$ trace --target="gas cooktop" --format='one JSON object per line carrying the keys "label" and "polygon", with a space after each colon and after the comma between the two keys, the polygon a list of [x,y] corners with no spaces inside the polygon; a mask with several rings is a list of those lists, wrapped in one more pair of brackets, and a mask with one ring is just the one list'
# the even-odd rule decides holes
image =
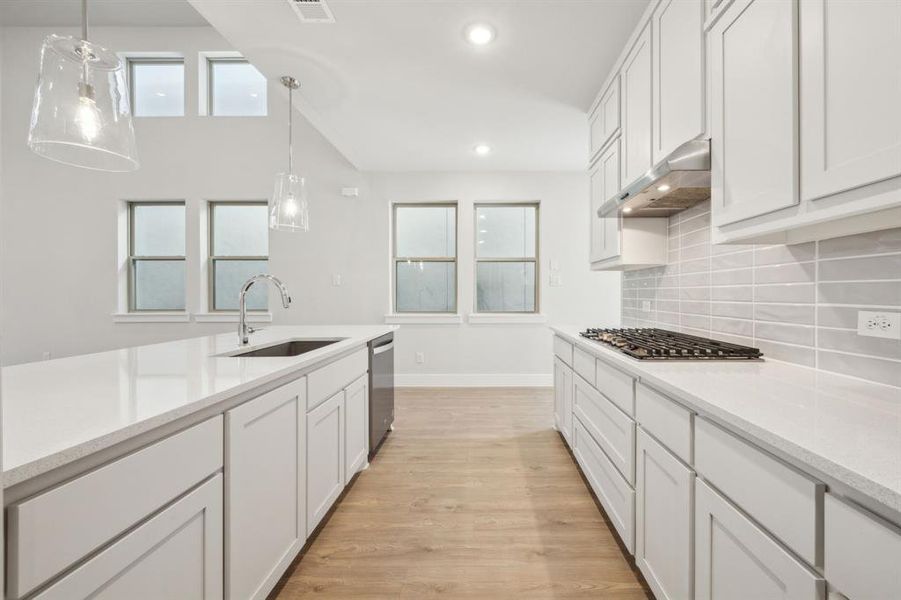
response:
{"label": "gas cooktop", "polygon": [[582,337],[611,346],[636,359],[647,360],[761,360],[763,355],[759,349],[686,334],[654,328],[603,329],[593,328],[579,333]]}

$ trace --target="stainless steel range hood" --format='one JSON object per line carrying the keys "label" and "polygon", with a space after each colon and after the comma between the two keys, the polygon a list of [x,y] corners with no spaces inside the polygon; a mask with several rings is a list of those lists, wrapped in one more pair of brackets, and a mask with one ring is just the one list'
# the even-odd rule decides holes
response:
{"label": "stainless steel range hood", "polygon": [[675,150],[637,180],[629,185],[618,194],[601,205],[597,211],[598,216],[602,217],[620,214],[624,217],[666,217],[686,209],[710,197],[710,141],[705,139],[687,142]]}

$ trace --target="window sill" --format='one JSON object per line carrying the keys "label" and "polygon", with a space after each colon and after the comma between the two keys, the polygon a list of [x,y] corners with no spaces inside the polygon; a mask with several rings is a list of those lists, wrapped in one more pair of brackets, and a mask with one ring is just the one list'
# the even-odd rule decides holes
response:
{"label": "window sill", "polygon": [[114,323],[183,323],[190,322],[191,315],[187,312],[175,311],[167,311],[151,312],[138,312],[116,313],[112,315]]}
{"label": "window sill", "polygon": [[538,313],[524,313],[520,314],[514,313],[473,313],[468,315],[468,322],[472,324],[540,324],[548,322],[545,314]]}
{"label": "window sill", "polygon": [[[196,313],[192,316],[197,323],[237,323],[239,316],[237,312],[207,312],[203,313]],[[273,319],[272,314],[268,312],[247,312],[247,323],[271,323]]]}
{"label": "window sill", "polygon": [[432,313],[406,313],[404,314],[389,314],[385,315],[385,324],[462,324],[462,315],[458,314]]}

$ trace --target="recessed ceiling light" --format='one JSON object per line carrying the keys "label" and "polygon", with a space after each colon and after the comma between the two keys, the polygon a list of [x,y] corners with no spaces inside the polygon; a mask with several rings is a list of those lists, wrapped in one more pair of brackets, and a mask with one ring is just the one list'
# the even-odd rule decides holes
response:
{"label": "recessed ceiling light", "polygon": [[624,213],[628,213],[632,212],[633,209],[630,207],[624,207],[622,211]]}
{"label": "recessed ceiling light", "polygon": [[664,192],[670,190],[670,186],[666,184],[664,184],[657,187],[657,191]]}
{"label": "recessed ceiling light", "polygon": [[466,29],[466,39],[472,44],[478,46],[486,45],[492,42],[495,37],[495,32],[494,28],[486,24],[477,23],[470,26]]}
{"label": "recessed ceiling light", "polygon": [[491,153],[491,147],[486,144],[479,144],[474,147],[474,151],[477,155],[481,156],[485,156]]}

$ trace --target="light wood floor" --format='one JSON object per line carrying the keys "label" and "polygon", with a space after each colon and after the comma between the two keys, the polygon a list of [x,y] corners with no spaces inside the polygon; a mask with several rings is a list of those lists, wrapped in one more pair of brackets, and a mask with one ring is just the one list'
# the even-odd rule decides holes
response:
{"label": "light wood floor", "polygon": [[369,467],[356,481],[275,597],[283,600],[302,598],[586,598],[645,599],[646,595],[595,504],[563,442],[552,427],[552,391],[543,389],[405,389],[397,392],[395,429]]}

